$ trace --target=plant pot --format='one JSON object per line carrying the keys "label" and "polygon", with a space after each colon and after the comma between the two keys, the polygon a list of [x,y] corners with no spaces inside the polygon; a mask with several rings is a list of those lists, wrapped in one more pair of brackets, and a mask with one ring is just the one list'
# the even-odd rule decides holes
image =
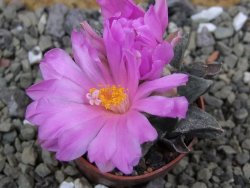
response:
{"label": "plant pot", "polygon": [[[85,158],[81,157],[75,160],[76,163],[78,167],[89,180],[95,183],[99,183],[105,185],[113,187],[119,187],[119,188],[128,186],[132,186],[138,184],[142,184],[147,182],[155,178],[165,176],[169,170],[173,168],[175,165],[179,163],[179,162],[186,154],[182,153],[184,154],[179,154],[176,158],[162,167],[146,174],[135,176],[120,176],[109,173],[104,173],[100,172],[98,168],[85,159]],[[200,97],[197,101],[197,105],[202,109],[204,110],[204,101],[202,97]],[[189,143],[188,147],[191,151],[193,145],[196,143],[197,139],[195,138]]]}

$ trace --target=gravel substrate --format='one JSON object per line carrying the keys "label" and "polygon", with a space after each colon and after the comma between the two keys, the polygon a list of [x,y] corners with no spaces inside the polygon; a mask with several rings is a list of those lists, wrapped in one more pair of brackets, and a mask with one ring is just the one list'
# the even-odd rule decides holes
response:
{"label": "gravel substrate", "polygon": [[[100,31],[101,27],[100,14],[96,11],[91,11],[75,9],[69,9],[62,5],[55,5],[49,8],[41,8],[33,12],[24,8],[22,4],[5,6],[2,0],[0,0],[0,188],[20,187],[21,188],[58,187],[66,184],[72,187],[80,188],[103,187],[91,184],[81,175],[74,163],[63,163],[55,160],[53,154],[41,149],[37,141],[37,129],[24,120],[24,110],[29,101],[23,90],[41,78],[38,68],[38,63],[41,59],[44,52],[55,47],[65,48],[70,53],[70,39],[69,34],[73,27],[77,26],[79,22],[86,20],[95,28]],[[206,110],[215,116],[225,131],[224,135],[217,140],[201,140],[195,145],[194,150],[186,157],[164,178],[157,179],[142,187],[151,188],[190,188],[241,188],[250,187],[250,165],[249,161],[250,141],[250,62],[250,18],[239,32],[233,28],[233,21],[236,15],[241,12],[248,16],[250,12],[250,1],[244,0],[240,5],[224,10],[222,14],[210,22],[217,27],[213,34],[204,29],[198,34],[197,29],[199,24],[185,19],[201,9],[194,9],[186,4],[176,4],[170,9],[171,19],[169,30],[173,31],[179,26],[191,34],[190,43],[185,54],[185,63],[205,61],[211,54],[216,55],[218,50],[220,56],[220,60],[224,62],[221,73],[215,78],[215,82],[210,91],[205,97],[206,105]]]}

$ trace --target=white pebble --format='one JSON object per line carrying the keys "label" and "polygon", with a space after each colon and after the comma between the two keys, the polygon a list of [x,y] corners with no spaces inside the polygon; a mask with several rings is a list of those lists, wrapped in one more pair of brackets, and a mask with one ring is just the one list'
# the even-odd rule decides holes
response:
{"label": "white pebble", "polygon": [[33,49],[28,52],[28,57],[30,64],[34,64],[40,62],[42,59],[42,54],[41,50],[39,46],[34,47]]}
{"label": "white pebble", "polygon": [[243,26],[247,20],[248,16],[241,12],[240,12],[234,17],[233,22],[233,24],[235,31],[239,31]]}
{"label": "white pebble", "polygon": [[171,33],[175,32],[179,30],[177,25],[175,23],[171,22],[170,22],[168,26],[168,32]]}
{"label": "white pebble", "polygon": [[95,188],[108,188],[108,187],[104,185],[99,184],[94,187]]}
{"label": "white pebble", "polygon": [[65,181],[61,183],[59,187],[60,188],[74,188],[74,183],[72,182],[67,182]]}
{"label": "white pebble", "polygon": [[199,34],[205,26],[207,28],[209,32],[214,32],[216,30],[216,26],[214,24],[210,23],[200,23],[197,31]]}
{"label": "white pebble", "polygon": [[243,79],[244,83],[249,84],[250,84],[250,72],[245,72],[244,75]]}
{"label": "white pebble", "polygon": [[191,19],[194,21],[210,21],[214,19],[220,15],[223,11],[223,8],[221,7],[216,6],[205,10],[203,10],[200,12],[191,16]]}

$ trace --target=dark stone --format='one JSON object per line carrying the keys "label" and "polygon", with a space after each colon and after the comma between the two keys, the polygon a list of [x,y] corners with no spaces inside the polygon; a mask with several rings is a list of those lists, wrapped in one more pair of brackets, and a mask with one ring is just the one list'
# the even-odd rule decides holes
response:
{"label": "dark stone", "polygon": [[0,49],[4,50],[5,49],[9,47],[11,45],[12,41],[12,35],[9,31],[4,29],[0,29]]}
{"label": "dark stone", "polygon": [[224,146],[220,146],[218,149],[223,151],[224,153],[229,155],[236,154],[235,148],[234,150],[230,145],[222,145]]}
{"label": "dark stone", "polygon": [[63,36],[65,34],[64,25],[64,17],[67,12],[67,7],[61,4],[57,4],[53,6],[49,9],[49,14],[47,23],[46,28],[46,32],[51,35],[59,38]]}
{"label": "dark stone", "polygon": [[0,187],[3,188],[17,188],[17,187],[13,179],[9,177],[5,177],[1,179],[0,183]]}
{"label": "dark stone", "polygon": [[172,21],[177,24],[177,26],[183,27],[181,26],[185,25],[190,24],[190,19],[186,19],[189,18],[194,12],[194,7],[190,1],[186,0],[170,0],[168,1],[169,9],[169,16],[170,16]]}
{"label": "dark stone", "polygon": [[25,112],[25,109],[29,101],[28,97],[26,95],[22,90],[15,88],[7,89],[6,87],[5,89],[0,91],[0,99],[8,106],[9,114],[12,117],[23,117]]}
{"label": "dark stone", "polygon": [[203,28],[200,34],[199,32],[197,35],[197,46],[200,47],[206,47],[211,46],[215,44],[215,41],[212,34],[210,33],[206,27],[203,27]]}
{"label": "dark stone", "polygon": [[209,181],[209,180],[212,176],[212,172],[207,168],[203,168],[205,169],[201,169],[198,173],[197,176],[198,180],[201,180],[207,182],[205,181]]}
{"label": "dark stone", "polygon": [[51,171],[47,166],[46,164],[42,163],[40,164],[36,167],[35,171],[39,176],[43,178],[47,176],[51,173]]}
{"label": "dark stone", "polygon": [[232,51],[232,48],[228,47],[225,43],[220,41],[221,42],[217,42],[216,45],[216,49],[218,49],[222,54],[223,55],[230,55]]}
{"label": "dark stone", "polygon": [[64,173],[68,175],[73,176],[77,174],[78,174],[78,170],[74,167],[72,166],[68,166],[64,169]]}
{"label": "dark stone", "polygon": [[10,131],[12,128],[13,130],[13,125],[9,122],[4,122],[0,123],[0,132],[5,132],[6,133]]}
{"label": "dark stone", "polygon": [[240,108],[242,109],[238,109],[234,114],[235,118],[241,122],[243,122],[248,116],[248,111],[244,108]]}
{"label": "dark stone", "polygon": [[223,105],[223,101],[211,95],[206,94],[205,96],[204,94],[204,98],[206,103],[207,104],[213,107],[219,108]]}
{"label": "dark stone", "polygon": [[225,64],[228,66],[230,67],[228,68],[232,68],[231,69],[235,67],[238,60],[237,56],[236,56],[232,54],[231,54],[227,56],[226,56],[224,60]]}
{"label": "dark stone", "polygon": [[17,183],[19,188],[33,188],[34,186],[34,180],[32,179],[33,178],[25,174],[21,173],[18,178],[18,179]]}
{"label": "dark stone", "polygon": [[24,140],[31,140],[35,138],[36,132],[34,127],[24,125],[24,127],[22,127],[20,132],[21,134],[21,138]]}
{"label": "dark stone", "polygon": [[80,25],[85,19],[86,21],[86,15],[84,11],[82,10],[77,9],[73,9],[69,11],[66,17],[65,21],[64,26],[66,33],[70,35],[73,29],[75,28],[79,28],[81,27]]}
{"label": "dark stone", "polygon": [[233,36],[234,32],[234,31],[233,27],[217,27],[216,31],[215,32],[215,38],[220,40],[221,39],[229,38],[229,37]]}
{"label": "dark stone", "polygon": [[[14,142],[17,135],[17,133],[14,129],[13,131],[6,133],[3,135],[3,140],[9,143],[13,143]],[[1,123],[0,125],[1,127]]]}
{"label": "dark stone", "polygon": [[236,161],[241,165],[243,165],[249,161],[250,157],[248,153],[238,153],[236,156]]}
{"label": "dark stone", "polygon": [[163,178],[158,178],[156,179],[155,179],[148,183],[146,187],[144,188],[164,188],[164,186],[166,182]]}
{"label": "dark stone", "polygon": [[23,150],[21,157],[21,159],[24,164],[29,164],[34,166],[36,164],[37,154],[35,151],[35,149],[33,147],[29,146],[30,147],[25,147]]}

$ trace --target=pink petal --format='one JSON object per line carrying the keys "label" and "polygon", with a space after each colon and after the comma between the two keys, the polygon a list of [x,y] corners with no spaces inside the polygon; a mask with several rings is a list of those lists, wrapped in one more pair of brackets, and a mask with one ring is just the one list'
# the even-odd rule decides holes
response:
{"label": "pink petal", "polygon": [[188,109],[188,102],[186,98],[184,97],[177,97],[169,98],[158,96],[154,96],[143,99],[142,99],[136,102],[133,107],[134,108],[137,110],[148,113],[154,115],[162,117],[180,118],[184,118],[186,117],[186,113]]}
{"label": "pink petal", "polygon": [[[44,125],[44,123],[49,121],[50,119],[51,118],[57,116],[55,117],[62,115],[61,120],[59,116],[59,121],[63,121],[67,120],[69,116],[76,114],[76,117],[80,116],[79,117],[78,119],[90,117],[91,117],[92,114],[97,114],[92,112],[99,112],[96,108],[96,107],[91,106],[73,102],[71,101],[61,100],[56,98],[50,97],[52,98],[45,98],[45,97],[33,102],[27,107],[26,114],[26,119],[34,124],[39,126]],[[100,113],[102,112],[104,111],[100,111]],[[88,116],[85,115],[88,114]]]}
{"label": "pink petal", "polygon": [[[140,72],[141,78],[139,79],[143,80],[151,70],[152,68],[152,55],[153,51],[152,53],[153,50],[149,48],[143,48],[141,51],[141,59]],[[146,76],[144,76],[145,74]]]}
{"label": "pink petal", "polygon": [[94,46],[95,49],[100,53],[99,55],[105,56],[106,52],[104,44],[102,37],[99,36],[91,27],[85,20],[82,24],[83,29],[84,29],[87,36],[87,40],[88,38],[91,42],[92,46]]}
{"label": "pink petal", "polygon": [[165,63],[164,61],[160,60],[156,60],[152,62],[152,59],[151,62],[151,67],[150,71],[149,71],[145,74],[141,76],[141,80],[153,80],[159,78],[161,75],[162,74]]}
{"label": "pink petal", "polygon": [[151,34],[156,38],[158,42],[161,42],[163,37],[163,33],[164,34],[162,29],[160,21],[156,14],[155,10],[153,6],[151,6],[145,14],[144,19],[145,26],[146,24],[151,30]]}
{"label": "pink petal", "polygon": [[[136,117],[140,113],[136,113],[132,113],[132,118],[135,118],[136,122],[132,122],[132,119],[127,121],[126,122],[126,118],[130,118],[129,114],[127,117],[118,115],[108,119],[106,119],[106,122],[103,127],[95,138],[91,143],[88,148],[88,157],[91,162],[95,162],[98,167],[101,168],[102,172],[107,172],[111,170],[116,167],[124,173],[127,174],[131,173],[134,165],[138,164],[141,154],[140,142],[142,143],[143,140],[146,141],[146,139],[154,139],[155,135],[153,128],[148,127],[149,125],[145,122],[143,118]],[[138,128],[134,128],[137,130],[140,128],[144,128],[144,131],[151,131],[144,134],[146,135],[139,134],[139,131],[135,131],[131,130],[135,123],[142,123],[142,125],[138,125]],[[132,123],[130,125],[127,123]]]}
{"label": "pink petal", "polygon": [[56,79],[46,80],[34,85],[30,87],[26,90],[27,95],[33,99],[34,100],[38,100],[43,97],[53,97],[64,100],[73,101],[80,103],[83,103],[85,99],[84,95],[88,91],[85,91],[83,87],[82,87],[67,79],[63,78],[59,80]]}
{"label": "pink petal", "polygon": [[126,119],[125,118],[120,120],[118,125],[117,126],[117,130],[116,134],[120,136],[117,136],[116,144],[117,148],[116,151],[112,157],[112,163],[121,171],[126,174],[130,174],[133,170],[133,166],[137,165],[141,156],[141,149],[140,144],[137,138],[135,138],[133,134],[129,132]]}
{"label": "pink petal", "polygon": [[45,54],[44,58],[40,64],[40,67],[44,80],[65,78],[70,80],[81,86],[86,88],[91,87],[90,83],[87,81],[83,73],[79,67],[78,67],[67,53],[61,49],[56,48],[49,51]]}
{"label": "pink petal", "polygon": [[95,138],[90,144],[88,148],[88,157],[90,161],[90,162],[94,162],[99,164],[99,166],[106,164],[112,157],[116,150],[116,140],[118,135],[116,133],[118,121],[119,119],[115,117],[114,117],[111,119],[107,120],[103,127]]}
{"label": "pink petal", "polygon": [[153,126],[150,123],[146,117],[142,114],[136,111],[132,110],[129,114],[128,116],[127,123],[128,130],[134,135],[134,138],[138,139],[140,144],[142,144],[142,143],[155,140],[157,137],[157,132]]}
{"label": "pink petal", "polygon": [[86,152],[89,144],[96,136],[100,130],[103,126],[104,122],[102,118],[98,118],[100,119],[95,119],[88,122],[83,123],[64,131],[58,139],[59,148],[56,154],[56,158],[59,160],[66,161],[70,161],[80,157]]}
{"label": "pink petal", "polygon": [[138,6],[136,6],[132,0],[120,0],[119,2],[116,0],[97,0],[97,1],[101,7],[102,13],[104,17],[104,19],[108,19],[115,16],[119,16],[131,19],[135,19],[144,15],[144,11]]}
{"label": "pink petal", "polygon": [[123,79],[127,78],[126,83],[124,84],[128,90],[128,92],[130,96],[130,98],[133,98],[135,94],[138,87],[139,81],[139,76],[140,76],[139,72],[139,68],[140,62],[138,62],[138,58],[136,56],[136,52],[134,52],[134,54],[130,51],[126,50],[125,52],[124,50],[124,61],[126,69],[127,75],[123,77],[125,78]]}
{"label": "pink petal", "polygon": [[[60,134],[60,133],[65,131],[65,129],[69,129],[69,128],[77,126],[78,124],[82,124],[92,119],[99,118],[97,117],[101,115],[97,113],[94,113],[90,110],[74,110],[69,110],[65,109],[60,112],[58,112],[54,114],[48,114],[47,118],[42,125],[39,126],[38,138],[43,139],[41,140],[57,138]],[[88,116],[85,115],[88,114]]]}
{"label": "pink petal", "polygon": [[188,80],[188,75],[179,73],[175,73],[161,78],[150,81],[145,82],[139,86],[137,93],[135,97],[135,100],[146,97],[152,93],[152,92],[156,92],[160,90],[168,91],[179,86],[184,85],[185,85]]}
{"label": "pink petal", "polygon": [[[87,80],[89,80],[96,88],[98,84],[107,84],[107,82],[110,82],[109,74],[107,74],[107,70],[108,71],[104,64],[101,62],[96,49],[94,49],[90,44],[89,45],[87,40],[86,35],[83,31],[73,31],[71,35],[72,45],[74,58],[77,63],[81,68]],[[106,71],[105,77],[102,71]]]}
{"label": "pink petal", "polygon": [[161,60],[162,61],[166,64],[170,63],[170,62],[172,59],[174,55],[173,47],[167,42],[164,42],[160,44],[156,46],[156,47],[153,53],[152,57],[153,61]]}
{"label": "pink petal", "polygon": [[138,41],[136,42],[141,43],[139,44],[147,47],[150,46],[155,47],[158,43],[156,39],[152,33],[151,28],[147,25],[146,25],[142,24],[144,25],[134,26],[137,34],[137,37]]}
{"label": "pink petal", "polygon": [[165,31],[168,24],[168,12],[167,1],[165,0],[156,0],[154,7],[154,10],[156,14],[158,19],[160,20],[162,31],[164,34],[164,30]]}
{"label": "pink petal", "polygon": [[119,74],[126,74],[124,70],[125,70],[124,64],[122,63],[121,65],[122,57],[121,46],[121,42],[116,40],[115,39],[114,37],[118,38],[120,40],[124,39],[124,33],[121,26],[118,22],[114,22],[111,26],[110,29],[107,25],[109,25],[109,23],[106,23],[106,26],[104,29],[104,34],[103,34],[105,46],[106,46],[107,54],[108,61],[112,76],[116,84],[121,84],[120,81],[125,81],[123,80],[127,78],[119,79],[124,76]]}
{"label": "pink petal", "polygon": [[101,172],[104,173],[112,171],[115,167],[111,161],[108,161],[104,163],[99,162],[101,163],[97,162],[96,163],[95,161],[96,165]]}
{"label": "pink petal", "polygon": [[[174,52],[172,47],[168,42],[164,42],[158,45],[157,45],[152,54],[152,61],[150,58],[151,62],[152,62],[150,71],[146,72],[141,78],[143,80],[152,80],[160,77],[163,71],[164,66],[169,63],[172,59],[174,55]],[[140,66],[143,67],[143,64]]]}

